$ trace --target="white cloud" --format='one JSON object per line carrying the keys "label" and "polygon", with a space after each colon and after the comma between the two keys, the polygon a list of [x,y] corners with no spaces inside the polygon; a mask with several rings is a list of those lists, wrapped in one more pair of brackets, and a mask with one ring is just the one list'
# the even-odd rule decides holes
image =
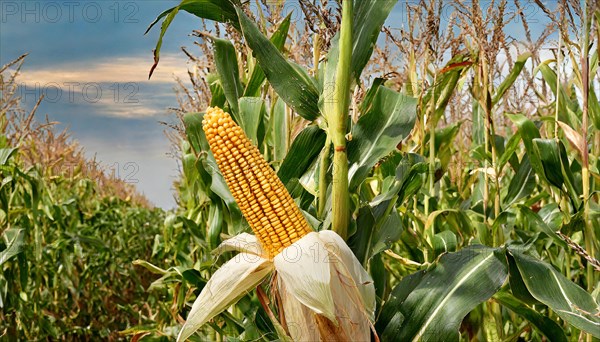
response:
{"label": "white cloud", "polygon": [[188,77],[186,59],[184,55],[166,54],[162,58],[151,80],[148,80],[148,73],[152,64],[152,55],[141,57],[124,57],[87,62],[53,65],[32,70],[22,69],[17,81],[21,89],[21,97],[36,98],[42,93],[45,97],[45,102],[52,103],[83,105],[82,110],[99,115],[116,117],[135,118],[164,115],[167,111],[167,107],[177,105],[173,88],[175,84],[174,77],[178,77],[185,81]]}
{"label": "white cloud", "polygon": [[86,83],[90,82],[103,83],[149,82],[156,83],[164,82],[169,83],[173,82],[173,76],[177,76],[183,79],[187,79],[187,67],[186,58],[179,54],[163,54],[150,82],[148,78],[148,73],[153,63],[152,57],[150,53],[146,56],[124,57],[98,60],[91,63],[53,64],[46,67],[28,71],[26,67],[18,79],[28,84],[69,83]]}

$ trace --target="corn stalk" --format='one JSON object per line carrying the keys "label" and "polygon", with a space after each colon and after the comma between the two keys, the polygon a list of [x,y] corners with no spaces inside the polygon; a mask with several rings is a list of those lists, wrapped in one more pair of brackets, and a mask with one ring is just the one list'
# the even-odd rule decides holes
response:
{"label": "corn stalk", "polygon": [[[589,217],[590,206],[589,205],[590,183],[588,143],[589,111],[589,88],[590,84],[589,75],[590,70],[589,65],[589,44],[592,19],[592,11],[588,8],[587,1],[584,10],[585,19],[583,34],[581,63],[582,71],[582,87],[583,103],[582,126],[583,150],[582,163],[583,202],[584,206],[585,240],[586,248],[591,258],[595,258],[594,244],[595,238]],[[587,263],[587,288],[589,292],[593,291],[595,283],[595,276],[592,264]],[[588,341],[591,341],[591,335],[588,335]]]}
{"label": "corn stalk", "polygon": [[346,135],[351,75],[352,44],[353,2],[349,0],[345,0],[342,5],[342,21],[340,35],[339,59],[336,71],[336,81],[334,89],[334,112],[329,121],[329,129],[334,148],[333,166],[332,211],[332,229],[343,238],[347,238],[347,234],[349,219],[348,162],[346,148]]}

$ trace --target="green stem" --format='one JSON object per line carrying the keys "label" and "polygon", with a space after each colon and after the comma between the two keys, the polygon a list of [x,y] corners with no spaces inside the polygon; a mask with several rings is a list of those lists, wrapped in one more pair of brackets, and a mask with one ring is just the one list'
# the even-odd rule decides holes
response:
{"label": "green stem", "polygon": [[[430,117],[433,110],[431,110],[432,106],[431,104],[421,102],[421,109],[420,125],[422,133],[421,136],[422,141],[421,146],[421,154],[424,155],[426,146],[425,139],[426,132],[429,131],[430,133],[428,176],[428,186],[429,192],[424,197],[424,213],[426,218],[428,217],[431,211],[430,204],[430,200],[433,195],[433,191],[432,189],[434,185],[433,178],[435,171],[435,145],[431,143],[434,138],[434,133],[430,126],[432,121]],[[430,54],[430,50],[428,49],[425,54],[423,66],[423,87],[425,87],[425,81],[428,74],[428,69]],[[432,85],[433,89],[433,93],[430,99],[431,103],[435,103],[435,80]],[[425,90],[421,88],[421,95],[425,94]],[[430,244],[429,235],[428,234],[426,238]]]}
{"label": "green stem", "polygon": [[[495,132],[494,123],[492,115],[491,83],[489,77],[491,70],[487,58],[482,50],[480,56],[481,61],[479,66],[481,85],[479,90],[480,104],[485,113],[485,131],[484,138],[486,156],[491,153],[491,166],[488,159],[485,158],[484,168],[485,166],[484,177],[485,184],[484,191],[484,216],[488,225],[493,226],[493,221],[487,220],[488,212],[487,208],[490,198],[490,181],[488,173],[488,168],[494,170],[493,182],[496,192],[494,196],[494,220],[499,216],[500,212],[499,177],[497,165],[497,154],[495,144]],[[504,337],[504,332],[502,328],[502,317],[499,303],[491,303],[490,307],[493,319],[495,320],[498,336],[503,339]],[[498,227],[497,231],[492,231],[492,236],[493,246],[497,247],[505,242],[502,228]]]}
{"label": "green stem", "polygon": [[560,81],[561,75],[560,71],[561,61],[562,36],[562,31],[561,33],[562,26],[561,24],[559,31],[559,39],[557,53],[557,64],[556,62],[557,67],[556,76],[557,74],[556,81],[556,90],[555,111],[554,134],[554,138],[558,141],[559,137],[558,136],[558,115],[560,107],[559,108]]}
{"label": "green stem", "polygon": [[[432,209],[430,206],[431,198],[436,198],[435,187],[435,160],[436,156],[435,143],[435,130],[436,126],[435,117],[437,73],[434,77],[431,101],[428,107],[426,117],[428,121],[428,128],[430,136],[429,139],[429,166],[428,170],[429,192],[429,196],[425,196],[425,213],[427,218],[431,213]],[[431,225],[426,237],[427,241],[432,244],[433,237],[435,234],[435,220]],[[430,263],[434,260],[425,259]]]}
{"label": "green stem", "polygon": [[[483,65],[485,56],[482,52],[480,55],[479,76],[479,88],[478,86],[480,100],[479,105],[482,110],[484,110],[485,117],[484,122],[484,127],[485,131],[484,136],[484,149],[486,157],[489,152],[489,125],[486,101],[487,87],[487,71]],[[484,178],[483,201],[483,211],[486,224],[489,224],[488,217],[489,189],[489,179],[487,170],[489,166],[488,158],[484,158],[484,173],[483,171]],[[495,235],[492,239],[495,240]],[[492,245],[496,246],[495,243]]]}
{"label": "green stem", "polygon": [[320,164],[319,176],[318,207],[318,211],[317,215],[319,219],[324,219],[325,213],[325,209],[327,197],[327,190],[328,186],[327,179],[327,172],[329,168],[329,158],[331,141],[328,135],[321,155]]}
{"label": "green stem", "polygon": [[347,239],[347,233],[350,216],[349,207],[349,202],[348,181],[347,177],[348,173],[348,162],[345,150],[334,150],[333,167],[333,176],[332,199],[332,227],[334,231],[343,238]]}
{"label": "green stem", "polygon": [[339,43],[339,57],[336,72],[336,79],[334,95],[334,111],[333,116],[329,121],[330,134],[334,147],[333,170],[332,207],[332,229],[343,238],[347,239],[347,233],[350,216],[349,208],[348,163],[346,148],[346,134],[351,76],[352,42],[353,1],[349,0],[345,0],[342,4],[342,19]]}
{"label": "green stem", "polygon": [[437,74],[434,78],[433,87],[433,91],[429,108],[427,118],[429,121],[428,129],[430,134],[429,143],[429,192],[432,197],[436,197],[435,190],[435,160],[436,156],[435,145],[435,130],[436,126],[435,117],[436,90],[436,83]]}
{"label": "green stem", "polygon": [[[589,107],[588,103],[589,95],[589,39],[591,27],[591,14],[589,9],[586,4],[584,13],[585,19],[583,34],[581,65],[582,71],[582,88],[583,102],[582,125],[583,148],[582,165],[582,174],[585,230],[584,232],[586,249],[591,258],[595,258],[595,247],[594,243],[595,239],[594,234],[589,217],[589,200],[590,186],[589,181],[590,177],[589,170],[588,137],[588,127]],[[589,292],[593,291],[595,283],[594,270],[589,262],[587,268],[587,288]],[[591,335],[588,335],[588,340],[591,340]]]}
{"label": "green stem", "polygon": [[[495,188],[494,203],[494,220],[500,215],[501,211],[500,187],[500,183],[499,179],[501,170],[498,169],[498,161],[497,150],[495,144],[495,129],[492,121],[491,124],[491,135],[493,140],[491,152],[492,152],[492,167],[494,171],[494,184]],[[505,243],[505,239],[503,230],[500,227],[497,231],[496,238],[497,240],[495,246],[499,246]]]}
{"label": "green stem", "polygon": [[[485,167],[485,177],[486,182],[485,197],[486,197],[484,209],[487,209],[487,205],[489,200],[490,190],[489,178],[487,170],[491,167],[495,174],[492,179],[495,189],[494,199],[493,203],[494,207],[494,219],[499,216],[501,208],[500,205],[499,180],[498,181],[499,171],[496,166],[497,164],[497,153],[495,143],[495,130],[492,112],[492,102],[490,96],[490,84],[489,75],[491,71],[486,58],[482,52],[482,64],[481,68],[482,76],[482,85],[480,94],[483,98],[481,105],[485,113],[485,126],[486,130],[485,137],[487,138],[485,144],[485,153],[491,155],[491,166],[486,158]],[[494,246],[497,246],[503,243],[504,237],[498,232],[494,236]]]}

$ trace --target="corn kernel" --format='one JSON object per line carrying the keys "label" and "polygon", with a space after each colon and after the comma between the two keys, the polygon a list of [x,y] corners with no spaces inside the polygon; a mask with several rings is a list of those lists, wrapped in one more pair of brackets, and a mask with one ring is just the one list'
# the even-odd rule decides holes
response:
{"label": "corn kernel", "polygon": [[246,219],[265,250],[273,257],[281,252],[285,248],[309,233],[311,229],[293,200],[281,182],[255,146],[247,138],[240,127],[236,125],[230,116],[219,108],[209,106],[202,122],[208,142],[227,184]]}

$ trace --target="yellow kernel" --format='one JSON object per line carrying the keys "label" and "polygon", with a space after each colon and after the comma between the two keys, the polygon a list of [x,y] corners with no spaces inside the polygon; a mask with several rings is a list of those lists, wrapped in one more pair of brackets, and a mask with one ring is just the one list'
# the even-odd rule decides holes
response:
{"label": "yellow kernel", "polygon": [[277,177],[274,171],[263,158],[257,148],[253,146],[240,127],[236,125],[229,115],[218,108],[208,107],[202,123],[211,149],[223,176],[243,214],[263,246],[268,252],[271,257],[279,253],[282,249],[306,234],[311,230],[293,200]]}

